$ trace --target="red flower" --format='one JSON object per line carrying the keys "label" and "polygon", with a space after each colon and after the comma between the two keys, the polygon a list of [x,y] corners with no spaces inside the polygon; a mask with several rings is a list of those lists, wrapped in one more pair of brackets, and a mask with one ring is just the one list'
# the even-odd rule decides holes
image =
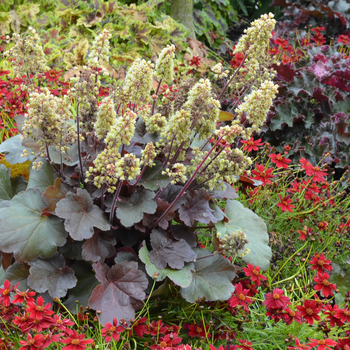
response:
{"label": "red flower", "polygon": [[104,328],[102,329],[101,330],[101,334],[103,337],[107,337],[105,339],[106,342],[110,342],[112,339],[112,338],[116,341],[118,341],[120,337],[119,334],[120,332],[121,334],[124,330],[125,329],[121,326],[118,326],[118,323],[116,318],[114,316],[113,321],[113,325],[110,323],[106,323]]}
{"label": "red flower", "polygon": [[47,80],[52,82],[57,81],[62,74],[61,74],[63,71],[56,72],[58,71],[51,69],[45,72],[44,73],[45,76]]}
{"label": "red flower", "polygon": [[312,348],[306,345],[302,344],[301,344],[298,338],[295,338],[295,342],[296,346],[294,347],[287,347],[288,350],[309,350]]}
{"label": "red flower", "polygon": [[338,305],[336,303],[334,306],[327,304],[325,307],[324,315],[326,315],[326,318],[329,322],[332,328],[333,327],[334,327],[336,323],[338,327],[340,327],[344,324],[343,323],[340,318],[335,317],[336,312],[340,310]]}
{"label": "red flower", "polygon": [[196,67],[200,66],[200,64],[201,58],[198,56],[193,56],[191,60],[190,61],[190,66],[191,66],[195,65]]}
{"label": "red flower", "polygon": [[242,283],[243,289],[247,289],[250,291],[247,293],[247,297],[248,296],[254,297],[258,292],[256,288],[258,287],[248,279],[244,279],[240,281],[241,285]]}
{"label": "red flower", "polygon": [[183,345],[181,344],[182,338],[173,333],[171,333],[164,336],[165,337],[160,337],[159,342],[159,344],[153,345],[149,348],[156,350],[183,350]]}
{"label": "red flower", "polygon": [[253,301],[247,295],[249,291],[249,289],[243,289],[242,283],[238,283],[235,287],[235,291],[234,293],[228,301],[229,306],[233,308],[239,305],[243,306],[246,311],[248,311],[248,305]]}
{"label": "red flower", "polygon": [[305,47],[305,46],[307,47],[311,45],[311,43],[309,39],[310,38],[304,37],[301,41],[301,46]]}
{"label": "red flower", "polygon": [[54,327],[68,334],[72,334],[73,331],[69,328],[66,327],[74,325],[74,322],[69,319],[61,319],[61,314],[59,315],[53,315],[53,320],[52,327]]}
{"label": "red flower", "polygon": [[317,33],[312,37],[312,41],[313,39],[317,45],[320,46],[326,42],[325,38],[321,33]]}
{"label": "red flower", "polygon": [[34,296],[35,296],[36,292],[27,292],[30,290],[28,289],[24,292],[19,291],[21,290],[16,289],[16,294],[12,302],[13,303],[23,303],[24,301],[28,302],[29,301],[34,302],[34,299],[31,297]]}
{"label": "red flower", "polygon": [[147,318],[146,317],[142,317],[134,322],[131,327],[131,329],[129,332],[129,338],[134,332],[138,337],[142,338],[146,330],[147,332],[147,327],[145,324],[147,320]]}
{"label": "red flower", "polygon": [[321,308],[319,308],[315,300],[305,300],[303,306],[297,306],[297,308],[301,313],[302,317],[311,325],[315,322],[313,321],[319,321],[321,317],[317,314],[320,312]]}
{"label": "red flower", "polygon": [[261,285],[261,280],[267,280],[267,277],[263,275],[260,274],[260,268],[259,266],[253,267],[255,266],[250,263],[248,263],[248,267],[247,268],[243,268],[243,270],[248,278],[249,276],[251,280],[251,281],[255,283],[256,283],[257,287]]}
{"label": "red flower", "polygon": [[302,320],[301,313],[297,311],[290,310],[290,309],[291,308],[287,307],[282,315],[282,318],[284,322],[288,325],[290,325],[291,324],[294,319],[297,323],[302,324]]}
{"label": "red flower", "polygon": [[27,302],[27,306],[26,310],[30,315],[31,318],[36,319],[40,319],[44,317],[45,316],[49,316],[53,314],[54,313],[51,309],[50,311],[51,303],[47,304],[48,305],[43,306],[44,300],[41,296],[37,298],[37,304],[36,306],[34,302],[30,301]]}
{"label": "red flower", "polygon": [[278,195],[281,202],[277,203],[277,206],[281,208],[282,212],[286,212],[288,210],[290,212],[292,212],[292,208],[295,208],[295,206],[291,204],[289,204],[293,201],[291,200],[289,195],[288,195],[284,197],[283,198],[280,194]]}
{"label": "red flower", "polygon": [[323,231],[327,229],[328,225],[329,224],[325,221],[320,222],[317,226],[318,228],[318,229]]}
{"label": "red flower", "polygon": [[79,334],[74,330],[72,335],[64,339],[61,339],[61,342],[65,344],[70,344],[61,349],[64,350],[81,350],[85,349],[87,344],[90,344],[94,342],[93,339],[83,339],[85,338],[85,334]]}
{"label": "red flower", "polygon": [[263,185],[269,184],[272,182],[268,179],[274,177],[274,176],[270,174],[273,172],[273,168],[268,168],[270,169],[265,170],[265,166],[261,164],[260,165],[256,164],[256,169],[258,170],[251,170],[251,173],[256,176],[254,179],[258,180],[263,182]]}
{"label": "red flower", "polygon": [[322,293],[324,296],[325,297],[331,296],[333,295],[333,291],[336,289],[336,285],[329,282],[329,274],[325,272],[325,273],[318,272],[317,274],[317,278],[315,275],[314,280],[317,283],[315,287],[313,288],[317,291],[322,291]]}
{"label": "red flower", "polygon": [[314,205],[320,201],[322,199],[319,196],[310,190],[308,190],[305,194],[304,198],[307,200],[312,200]]}
{"label": "red flower", "polygon": [[290,302],[290,301],[289,297],[282,295],[284,294],[284,290],[277,288],[275,288],[272,293],[268,293],[265,295],[265,299],[266,299],[263,303],[264,306],[265,304],[267,309],[277,308],[281,308],[285,309]]}
{"label": "red flower", "polygon": [[236,347],[237,349],[248,350],[255,350],[249,345],[253,345],[251,344],[253,343],[246,340],[244,340],[238,339],[238,340],[241,344]]}
{"label": "red flower", "polygon": [[350,45],[350,38],[346,35],[339,35],[338,39],[336,40],[339,42],[346,45]]}
{"label": "red flower", "polygon": [[336,342],[332,340],[327,338],[328,339],[322,339],[320,340],[308,338],[312,341],[309,344],[310,346],[315,347],[317,346],[317,349],[319,350],[332,349],[328,346],[332,346],[337,345],[337,342]]}
{"label": "red flower", "polygon": [[350,309],[338,309],[334,315],[334,317],[335,317],[339,319],[344,323],[345,322],[350,322]]}
{"label": "red flower", "polygon": [[276,164],[277,167],[286,169],[288,168],[288,164],[292,161],[289,159],[287,159],[282,156],[280,152],[279,154],[273,154],[269,155],[270,158],[272,162]]}
{"label": "red flower", "polygon": [[189,325],[188,328],[189,329],[188,334],[191,338],[192,337],[206,338],[206,333],[207,335],[210,327],[210,325],[204,325],[202,322],[202,325]]}
{"label": "red flower", "polygon": [[333,269],[331,265],[331,261],[327,259],[326,261],[325,257],[323,252],[322,254],[315,253],[313,257],[310,262],[311,266],[312,264],[311,270],[316,270],[317,268],[317,272],[322,272],[325,270],[330,271]]}
{"label": "red flower", "polygon": [[270,308],[266,313],[267,316],[274,320],[275,324],[276,323],[282,318],[283,314],[283,309],[281,308]]}
{"label": "red flower", "polygon": [[[4,288],[0,288],[0,301],[2,305],[3,306],[7,307],[10,306],[11,302],[10,297],[10,293],[13,291],[14,287],[15,286],[11,286],[11,283],[6,279],[4,282]],[[18,284],[17,285],[18,287]]]}
{"label": "red flower", "polygon": [[2,76],[10,74],[10,71],[8,70],[4,70],[0,69],[0,76]]}
{"label": "red flower", "polygon": [[253,137],[251,137],[250,140],[246,140],[240,141],[244,144],[246,144],[246,146],[244,146],[243,150],[247,150],[249,152],[253,151],[251,150],[257,151],[258,149],[257,145],[258,146],[260,146],[264,144],[265,143],[259,142],[262,140],[260,139],[254,141]]}
{"label": "red flower", "polygon": [[39,347],[43,344],[44,340],[44,338],[42,334],[37,334],[33,337],[29,332],[27,335],[26,341],[22,340],[19,341],[19,344],[24,345],[18,349],[20,350],[39,350]]}
{"label": "red flower", "polygon": [[149,334],[153,336],[156,336],[160,334],[166,334],[167,332],[167,327],[165,326],[163,326],[163,324],[162,320],[156,320],[158,321],[153,320],[148,326],[148,330],[144,332],[146,333],[144,334]]}
{"label": "red flower", "polygon": [[42,346],[41,344],[40,350],[44,350],[48,348],[52,343],[56,343],[60,341],[61,335],[59,334],[54,334],[50,332],[48,334],[44,335],[43,341],[44,339]]}

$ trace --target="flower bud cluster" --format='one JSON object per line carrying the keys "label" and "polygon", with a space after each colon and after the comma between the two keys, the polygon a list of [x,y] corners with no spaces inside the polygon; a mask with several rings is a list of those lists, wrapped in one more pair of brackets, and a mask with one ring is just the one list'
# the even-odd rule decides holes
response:
{"label": "flower bud cluster", "polygon": [[[248,240],[246,235],[240,230],[236,231],[238,232],[232,232],[228,234],[221,238],[221,234],[217,232],[217,236],[219,239],[220,244],[219,247],[219,252],[228,257],[235,257],[238,253],[240,258],[248,254],[250,250],[246,248],[245,249],[245,245],[249,243],[249,240]],[[244,251],[239,253],[239,251],[243,251],[242,250]]]}
{"label": "flower bud cluster", "polygon": [[154,65],[150,62],[147,62],[143,59],[137,58],[129,69],[125,78],[123,90],[128,100],[133,102],[134,104],[138,105],[141,103],[147,102],[150,98],[150,92],[152,88],[153,78],[153,69]]}
{"label": "flower bud cluster", "polygon": [[174,75],[174,64],[175,50],[175,46],[173,45],[168,45],[167,47],[162,50],[156,62],[156,69],[155,67],[157,77],[162,80],[163,83],[170,83],[172,82],[174,78],[173,73]]}
{"label": "flower bud cluster", "polygon": [[79,71],[75,68],[77,72],[78,76],[76,77],[71,77],[70,81],[73,86],[69,91],[69,96],[73,99],[75,99],[79,106],[79,115],[81,116],[81,120],[82,124],[87,131],[92,131],[97,117],[97,98],[100,86],[100,82],[97,78],[98,72],[90,67],[84,66]]}
{"label": "flower bud cluster", "polygon": [[259,132],[261,126],[264,122],[267,114],[278,91],[278,85],[274,85],[272,81],[265,81],[260,85],[259,89],[253,90],[249,95],[244,98],[244,102],[236,108],[237,117],[238,121],[245,113],[247,119],[252,125],[251,127],[246,129],[244,133],[244,138],[248,139],[254,131]]}
{"label": "flower bud cluster", "polygon": [[120,180],[130,180],[135,179],[139,174],[140,176],[140,161],[134,154],[130,153],[131,154],[125,154],[124,157],[119,160],[116,164],[116,173]]}
{"label": "flower bud cluster", "polygon": [[108,144],[108,147],[118,147],[122,145],[130,145],[130,141],[134,134],[135,125],[137,114],[130,110],[131,109],[126,109],[125,113],[121,116],[117,118],[116,122],[112,125],[105,139],[105,143]]}
{"label": "flower bud cluster", "polygon": [[29,101],[27,105],[27,112],[22,131],[23,137],[30,137],[37,141],[39,145],[46,146],[54,146],[64,152],[70,147],[64,145],[64,144],[75,141],[75,131],[74,127],[70,125],[69,121],[71,104],[68,95],[61,98],[52,95],[48,88],[44,88],[42,92],[32,92],[29,96]]}
{"label": "flower bud cluster", "polygon": [[104,29],[95,39],[92,46],[92,50],[89,55],[88,60],[87,62],[89,66],[94,67],[101,67],[104,73],[104,75],[108,75],[108,71],[104,68],[103,67],[103,63],[109,61],[109,57],[110,49],[109,40],[111,36],[110,32],[106,29]]}
{"label": "flower bud cluster", "polygon": [[145,149],[141,151],[141,163],[142,165],[151,167],[155,165],[154,160],[157,154],[153,143],[151,142],[150,142],[146,144]]}
{"label": "flower bud cluster", "polygon": [[[174,155],[177,151],[180,146],[183,148],[188,148],[190,139],[189,136],[192,121],[190,112],[185,110],[179,110],[173,115],[171,117],[164,130],[161,134],[161,139],[160,143],[163,145],[166,144],[164,151],[167,157],[169,154]],[[180,160],[182,160],[184,155],[182,151],[178,158]]]}
{"label": "flower bud cluster", "polygon": [[215,73],[214,78],[215,79],[220,79],[227,78],[229,71],[224,69],[221,62],[219,62],[219,63],[212,67],[211,70],[212,71]]}
{"label": "flower bud cluster", "polygon": [[254,86],[268,79],[273,79],[275,70],[267,68],[276,60],[267,53],[270,38],[272,38],[272,31],[274,30],[276,22],[273,18],[275,16],[271,13],[263,15],[258,19],[251,23],[251,27],[245,30],[245,34],[241,37],[233,53],[234,54],[239,53],[243,53],[247,56],[243,66],[240,70],[240,75],[244,74],[243,81],[233,83],[237,89],[241,88],[244,84],[249,83]]}
{"label": "flower bud cluster", "polygon": [[15,44],[8,50],[4,52],[4,57],[8,56],[16,59],[11,62],[14,67],[14,73],[16,77],[21,77],[25,74],[34,74],[41,73],[50,69],[47,65],[46,57],[44,53],[37,33],[33,28],[29,27],[28,32],[20,35],[15,33],[13,34],[12,39]]}
{"label": "flower bud cluster", "polygon": [[86,172],[86,178],[85,182],[90,182],[89,177],[93,178],[93,182],[96,187],[100,189],[103,184],[107,184],[107,191],[111,193],[115,192],[116,188],[115,184],[119,181],[118,175],[116,170],[119,169],[117,164],[121,156],[117,148],[110,148],[106,149],[99,153],[94,161],[94,167],[89,167],[89,171]]}
{"label": "flower bud cluster", "polygon": [[233,143],[236,137],[241,134],[242,130],[243,130],[242,127],[236,124],[233,124],[229,126],[222,127],[218,130],[215,133],[225,141],[229,144]]}
{"label": "flower bud cluster", "polygon": [[149,133],[161,133],[164,129],[167,124],[167,119],[159,113],[157,113],[150,117],[148,117],[144,116],[144,120],[146,125],[146,128]]}
{"label": "flower bud cluster", "polygon": [[113,101],[110,97],[106,96],[102,101],[98,108],[97,115],[97,119],[95,125],[95,129],[97,137],[101,140],[105,138],[108,133],[113,125],[116,123],[116,114]]}
{"label": "flower bud cluster", "polygon": [[215,131],[216,125],[220,111],[220,102],[212,97],[212,87],[210,81],[207,79],[202,79],[197,83],[193,87],[189,92],[188,98],[187,102],[183,105],[184,109],[189,110],[191,114],[193,125],[193,129],[195,133],[198,133],[200,139],[204,139],[212,135],[213,132]]}
{"label": "flower bud cluster", "polygon": [[171,183],[174,184],[182,182],[186,182],[187,178],[185,174],[186,174],[186,166],[182,163],[176,163],[172,165],[171,170],[170,168],[166,168],[165,171],[162,172],[163,175],[167,175],[172,179]]}

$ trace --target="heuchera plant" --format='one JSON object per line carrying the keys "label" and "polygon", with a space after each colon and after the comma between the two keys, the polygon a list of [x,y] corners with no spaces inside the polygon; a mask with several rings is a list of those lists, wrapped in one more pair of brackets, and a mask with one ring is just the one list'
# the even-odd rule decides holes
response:
{"label": "heuchera plant", "polygon": [[[18,76],[25,76],[25,83],[20,88],[30,93],[25,116],[16,118],[21,134],[2,143],[1,149],[12,164],[32,160],[28,183],[21,177],[11,178],[10,169],[0,165],[0,247],[5,275],[11,283],[20,282],[49,298],[65,298],[65,305],[74,312],[76,300],[101,312],[101,323],[113,322],[113,318],[131,320],[140,307],[154,280],[161,282],[167,278],[180,287],[181,294],[190,303],[203,296],[208,300],[227,300],[235,289],[231,283],[237,273],[229,258],[238,256],[266,270],[271,256],[265,222],[240,204],[232,185],[253,161],[235,146],[238,138],[248,139],[263,123],[278,88],[271,82],[275,72],[268,68],[272,61],[266,50],[275,22],[271,13],[255,21],[237,45],[236,52],[245,52],[244,67],[229,77],[219,64],[213,68],[215,81],[223,86],[218,97],[212,92],[212,84],[208,78],[197,81],[184,77],[173,84],[175,46],[169,46],[162,50],[155,65],[137,58],[128,71],[125,80],[109,85],[109,94],[100,101],[98,94],[107,72],[103,65],[109,58],[109,32],[104,30],[97,36],[85,66],[71,78],[71,86],[66,95],[56,96],[49,89],[35,87],[36,75],[48,70],[38,36],[34,29],[22,35],[15,34],[12,39],[14,44],[4,55],[13,57],[14,71]],[[217,125],[220,113],[220,100],[227,90],[246,92],[250,92],[235,111],[236,117],[229,125]],[[198,223],[216,225],[218,232],[214,239],[216,244],[214,253],[198,247],[196,230]],[[216,203],[216,199],[228,198],[225,214]],[[169,84],[161,93],[161,84]]]}

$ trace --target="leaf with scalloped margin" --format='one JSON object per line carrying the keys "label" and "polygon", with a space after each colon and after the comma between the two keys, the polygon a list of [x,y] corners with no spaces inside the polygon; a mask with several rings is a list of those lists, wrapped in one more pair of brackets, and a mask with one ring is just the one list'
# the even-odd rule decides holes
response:
{"label": "leaf with scalloped margin", "polygon": [[92,265],[96,273],[96,277],[101,283],[93,291],[89,301],[89,306],[95,310],[101,310],[100,321],[102,325],[108,322],[113,322],[113,318],[129,320],[135,317],[135,310],[142,305],[142,301],[146,296],[144,291],[148,285],[148,279],[144,272],[138,270],[138,263],[133,261],[125,261],[120,264],[114,265],[110,268],[105,264],[99,262]]}
{"label": "leaf with scalloped margin", "polygon": [[116,214],[117,218],[121,221],[122,225],[126,227],[130,227],[137,223],[141,221],[144,213],[153,214],[156,212],[157,207],[157,203],[153,200],[155,193],[151,191],[147,190],[143,190],[137,189],[132,195],[129,202],[123,202],[125,203],[117,202],[118,209],[117,207]]}
{"label": "leaf with scalloped margin", "polygon": [[111,257],[116,251],[115,246],[117,241],[113,235],[110,231],[104,232],[96,229],[94,235],[85,242],[82,247],[82,258],[87,261],[91,261],[96,262],[100,260],[103,261],[107,258]]}
{"label": "leaf with scalloped margin", "polygon": [[43,199],[47,206],[44,210],[46,212],[55,213],[56,206],[59,201],[64,198],[69,190],[67,185],[61,183],[63,182],[62,178],[56,178],[54,185],[46,188],[43,194]]}
{"label": "leaf with scalloped margin", "polygon": [[155,162],[155,166],[150,167],[146,167],[141,179],[140,182],[146,189],[154,191],[158,189],[158,185],[163,188],[167,186],[170,183],[171,179],[166,175],[162,175],[163,167],[161,162],[156,160]]}
{"label": "leaf with scalloped margin", "polygon": [[[30,160],[34,159],[34,155],[31,154],[31,149],[27,147],[22,146],[22,144],[21,135],[18,134],[6,140],[0,144],[0,153],[5,153],[5,157],[8,162],[12,164],[24,163],[28,160]],[[21,153],[22,154],[24,149],[28,149],[28,157],[21,157]]]}
{"label": "leaf with scalloped margin", "polygon": [[215,224],[217,231],[221,233],[222,237],[232,232],[236,232],[241,229],[250,242],[245,246],[251,251],[242,258],[245,262],[260,266],[261,270],[267,270],[269,266],[272,254],[271,249],[268,245],[269,239],[265,222],[257,215],[249,209],[244,207],[241,203],[235,200],[227,200],[226,204],[225,213],[229,220],[228,222],[221,221]]}
{"label": "leaf with scalloped margin", "polygon": [[[180,289],[181,294],[187,301],[192,303],[199,298],[205,297],[207,301],[225,300],[229,299],[234,291],[234,287],[231,282],[236,277],[236,270],[233,264],[227,259],[219,255],[211,256],[212,252],[206,249],[195,249],[198,259],[194,263],[195,270],[192,274],[193,278],[189,287]],[[199,259],[206,256],[210,256],[207,258]]]}
{"label": "leaf with scalloped margin", "polygon": [[72,269],[66,265],[63,255],[57,251],[50,259],[38,259],[28,264],[31,266],[29,270],[30,274],[27,281],[29,286],[37,292],[42,293],[48,291],[51,297],[55,298],[56,297],[61,298],[65,296],[68,290],[76,286],[77,280]]}
{"label": "leaf with scalloped margin", "polygon": [[35,260],[40,257],[45,259],[51,257],[56,251],[58,246],[63,246],[66,241],[67,233],[64,228],[62,220],[54,216],[42,216],[41,213],[46,206],[42,198],[42,192],[38,189],[29,189],[14,196],[9,207],[0,208],[0,250],[9,253],[13,252],[15,257],[18,262],[30,262]]}
{"label": "leaf with scalloped margin", "polygon": [[181,270],[184,266],[185,262],[191,262],[195,260],[197,256],[196,255],[187,242],[183,239],[176,240],[169,238],[164,230],[154,228],[150,236],[150,239],[153,250],[149,254],[149,258],[152,263],[159,269],[164,269],[168,264],[170,268]]}
{"label": "leaf with scalloped margin", "polygon": [[29,171],[29,179],[27,188],[37,188],[44,192],[47,187],[52,186],[53,186],[57,177],[57,176],[53,168],[48,161],[42,159],[40,160],[44,162],[43,163],[40,169],[36,170],[31,167]]}
{"label": "leaf with scalloped margin", "polygon": [[5,200],[11,200],[13,196],[13,192],[11,182],[11,170],[6,168],[6,166],[2,164],[0,164],[0,201]]}
{"label": "leaf with scalloped margin", "polygon": [[74,240],[80,241],[84,239],[88,239],[92,237],[94,233],[94,226],[102,230],[102,231],[106,231],[110,229],[110,225],[103,211],[98,206],[94,205],[90,194],[85,189],[77,188],[77,194],[70,192],[66,194],[66,198],[62,199],[57,203],[55,212],[58,217],[65,219],[64,226]]}
{"label": "leaf with scalloped margin", "polygon": [[180,270],[176,270],[169,268],[161,269],[157,269],[155,265],[150,262],[149,256],[149,252],[146,246],[145,242],[143,242],[143,246],[139,251],[139,257],[141,261],[145,264],[147,274],[151,277],[154,278],[156,272],[158,275],[156,281],[163,281],[167,276],[171,280],[177,285],[181,287],[185,288],[189,286],[192,280],[192,271],[194,271],[194,263],[188,263]]}

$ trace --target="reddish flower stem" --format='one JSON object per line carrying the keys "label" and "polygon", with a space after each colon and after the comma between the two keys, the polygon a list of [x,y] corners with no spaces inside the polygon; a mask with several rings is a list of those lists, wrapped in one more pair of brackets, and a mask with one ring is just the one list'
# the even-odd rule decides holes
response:
{"label": "reddish flower stem", "polygon": [[204,158],[200,164],[199,164],[194,172],[191,177],[174,200],[163,213],[160,218],[158,218],[151,228],[150,228],[146,231],[145,235],[148,235],[154,227],[158,225],[167,215],[171,210],[180,198],[184,195],[186,191],[192,183],[194,179],[201,167],[209,156],[213,151],[222,139],[220,136],[212,148]]}

